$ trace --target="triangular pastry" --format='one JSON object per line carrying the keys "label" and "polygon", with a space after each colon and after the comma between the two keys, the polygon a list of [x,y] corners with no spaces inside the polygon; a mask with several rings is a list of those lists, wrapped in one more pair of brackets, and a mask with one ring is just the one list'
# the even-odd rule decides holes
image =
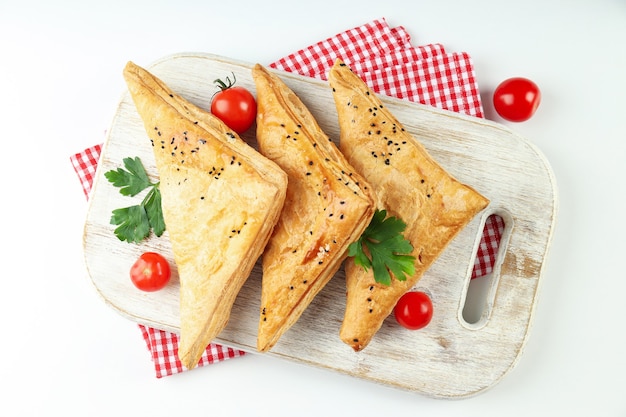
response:
{"label": "triangular pastry", "polygon": [[329,80],[337,110],[340,129],[340,148],[350,163],[374,188],[377,208],[387,210],[388,214],[401,218],[407,225],[404,235],[414,247],[412,254],[415,258],[415,274],[404,282],[393,278],[390,287],[375,282],[372,271],[366,271],[351,259],[345,263],[347,292],[346,308],[340,334],[341,339],[356,351],[365,348],[393,309],[398,299],[415,284],[451,241],[490,201],[471,187],[463,184],[452,177],[430,156],[421,143],[408,132],[367,85],[341,61],[337,59],[329,74]]}
{"label": "triangular pastry", "polygon": [[152,144],[160,181],[163,213],[180,279],[180,334],[178,355],[183,365],[189,369],[195,367],[207,346],[226,326],[236,297],[264,248],[281,211],[286,194],[287,176],[276,164],[263,156],[247,144],[216,117],[192,104],[173,92],[161,80],[129,61],[123,75]]}
{"label": "triangular pastry", "polygon": [[299,318],[314,298],[338,270],[346,257],[349,244],[359,238],[375,213],[370,186],[348,163],[337,147],[321,129],[310,112],[296,95],[280,78],[257,63],[252,72],[257,91],[257,139],[260,152],[278,164],[288,174],[287,196],[278,223],[262,257],[263,275],[257,349],[262,352],[271,349],[279,339]]}

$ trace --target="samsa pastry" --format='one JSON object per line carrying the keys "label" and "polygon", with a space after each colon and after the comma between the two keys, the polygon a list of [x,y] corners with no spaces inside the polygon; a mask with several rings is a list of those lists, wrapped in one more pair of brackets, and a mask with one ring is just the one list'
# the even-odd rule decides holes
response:
{"label": "samsa pastry", "polygon": [[286,196],[287,176],[279,167],[247,144],[215,116],[197,107],[173,92],[161,80],[129,61],[123,75],[152,144],[160,181],[163,214],[180,280],[180,334],[178,355],[183,365],[188,369],[195,367],[207,346],[226,326],[236,297],[262,252],[278,219]]}
{"label": "samsa pastry", "polygon": [[288,175],[287,195],[278,223],[262,257],[263,277],[257,348],[261,352],[271,349],[285,332],[296,322],[314,298],[335,274],[346,257],[349,244],[358,239],[369,223],[374,213],[373,197],[368,182],[352,168],[336,146],[321,129],[310,112],[296,95],[274,74],[258,64],[252,69],[257,91],[257,139],[260,152],[278,164]]}
{"label": "samsa pastry", "polygon": [[340,332],[340,338],[357,352],[368,345],[394,307],[398,299],[407,291],[413,287],[456,235],[490,202],[470,186],[462,184],[445,171],[428,153],[421,143],[408,132],[367,85],[341,61],[337,59],[329,74],[329,80],[337,110],[340,129],[340,148],[348,161],[373,187],[377,208],[387,210],[388,214],[399,218],[407,224],[404,235],[414,247],[411,255],[415,257],[415,274],[404,281],[392,278],[390,286],[377,283],[371,270],[367,271],[350,259],[346,262],[346,281],[347,291],[346,308]]}

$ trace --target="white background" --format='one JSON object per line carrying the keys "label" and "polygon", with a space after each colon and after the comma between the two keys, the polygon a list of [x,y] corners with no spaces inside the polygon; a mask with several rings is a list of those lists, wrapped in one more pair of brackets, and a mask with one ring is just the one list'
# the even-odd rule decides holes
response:
{"label": "white background", "polygon": [[[626,289],[624,200],[626,173],[626,3],[622,1],[522,1],[505,5],[498,1],[317,1],[308,3],[248,1],[103,1],[11,2],[0,0],[0,143],[1,231],[3,238],[0,313],[2,326],[0,414],[14,416],[74,415],[95,416],[130,415],[300,416],[327,415],[515,416],[568,415],[626,416],[626,315],[624,303]],[[522,75],[538,82],[544,99],[533,120],[510,126],[537,145],[551,163],[559,186],[560,211],[531,336],[518,366],[493,388],[475,397],[458,401],[436,400],[333,373],[254,354],[171,377],[156,380],[150,358],[136,325],[118,315],[95,294],[83,265],[81,239],[86,202],[68,157],[102,140],[124,86],[121,71],[128,59],[144,65],[171,53],[187,51],[209,52],[252,62],[268,63],[326,37],[383,16],[392,26],[404,25],[416,44],[440,42],[450,51],[467,51],[473,58],[487,117],[500,122],[489,104],[493,88],[505,78]]]}

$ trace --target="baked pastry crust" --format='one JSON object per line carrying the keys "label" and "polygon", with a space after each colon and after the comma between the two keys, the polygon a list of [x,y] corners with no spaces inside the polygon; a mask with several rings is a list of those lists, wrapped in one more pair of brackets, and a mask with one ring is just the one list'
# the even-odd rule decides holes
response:
{"label": "baked pastry crust", "polygon": [[278,166],[247,144],[216,117],[189,102],[169,89],[162,81],[130,61],[124,69],[124,76],[134,102],[152,144],[160,181],[163,214],[180,280],[180,334],[178,355],[183,365],[188,369],[195,367],[207,346],[226,326],[236,297],[262,252],[277,221],[286,195],[287,176]]}
{"label": "baked pastry crust", "polygon": [[377,209],[387,209],[388,214],[402,219],[407,225],[404,235],[412,243],[415,260],[415,274],[404,282],[393,278],[390,286],[383,285],[376,282],[371,271],[366,271],[351,259],[345,262],[347,293],[346,308],[340,332],[340,338],[357,352],[368,345],[401,296],[413,287],[452,240],[476,215],[488,205],[489,201],[473,188],[456,180],[431,157],[421,143],[408,132],[368,86],[341,61],[337,59],[329,74],[329,80],[337,110],[340,129],[340,148],[350,163],[374,188]]}
{"label": "baked pastry crust", "polygon": [[280,218],[263,255],[263,272],[257,348],[261,352],[271,349],[288,329],[293,326],[317,294],[335,274],[346,257],[348,246],[363,233],[374,213],[374,204],[370,185],[351,167],[337,147],[321,129],[311,113],[293,91],[289,89],[279,77],[257,63],[252,72],[257,91],[257,139],[260,152],[278,164],[288,175],[287,195]]}

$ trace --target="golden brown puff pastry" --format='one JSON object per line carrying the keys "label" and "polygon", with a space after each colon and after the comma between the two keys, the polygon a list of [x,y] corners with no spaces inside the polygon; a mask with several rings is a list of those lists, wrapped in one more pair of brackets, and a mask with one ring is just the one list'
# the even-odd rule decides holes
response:
{"label": "golden brown puff pastry", "polygon": [[277,163],[288,175],[287,197],[277,225],[262,257],[263,272],[261,309],[260,313],[257,348],[261,352],[271,349],[279,339],[298,319],[314,298],[338,270],[346,256],[348,245],[361,235],[373,216],[374,205],[370,186],[349,164],[336,146],[321,129],[309,111],[297,96],[276,76],[258,64],[252,69],[257,91],[257,138],[260,152]]}
{"label": "golden brown puff pastry", "polygon": [[416,284],[423,274],[458,233],[474,216],[488,205],[489,201],[472,188],[459,182],[446,172],[427,152],[421,143],[405,130],[401,124],[367,85],[341,61],[337,60],[328,75],[338,113],[340,132],[340,149],[355,169],[368,180],[374,189],[377,208],[387,210],[388,214],[401,218],[407,225],[404,235],[413,244],[415,260],[415,274],[404,282],[393,278],[390,287],[375,282],[372,271],[366,271],[351,259],[346,262],[346,275],[347,295],[345,315],[340,332],[340,338],[357,352],[366,347],[385,319],[392,311],[398,299]]}
{"label": "golden brown puff pastry", "polygon": [[178,355],[183,365],[189,369],[195,367],[206,347],[226,326],[236,297],[265,246],[280,213],[286,194],[287,176],[278,166],[248,145],[217,118],[175,94],[160,80],[145,70],[129,62],[124,71],[124,77],[153,146],[160,182],[163,213],[180,279],[180,335]]}

